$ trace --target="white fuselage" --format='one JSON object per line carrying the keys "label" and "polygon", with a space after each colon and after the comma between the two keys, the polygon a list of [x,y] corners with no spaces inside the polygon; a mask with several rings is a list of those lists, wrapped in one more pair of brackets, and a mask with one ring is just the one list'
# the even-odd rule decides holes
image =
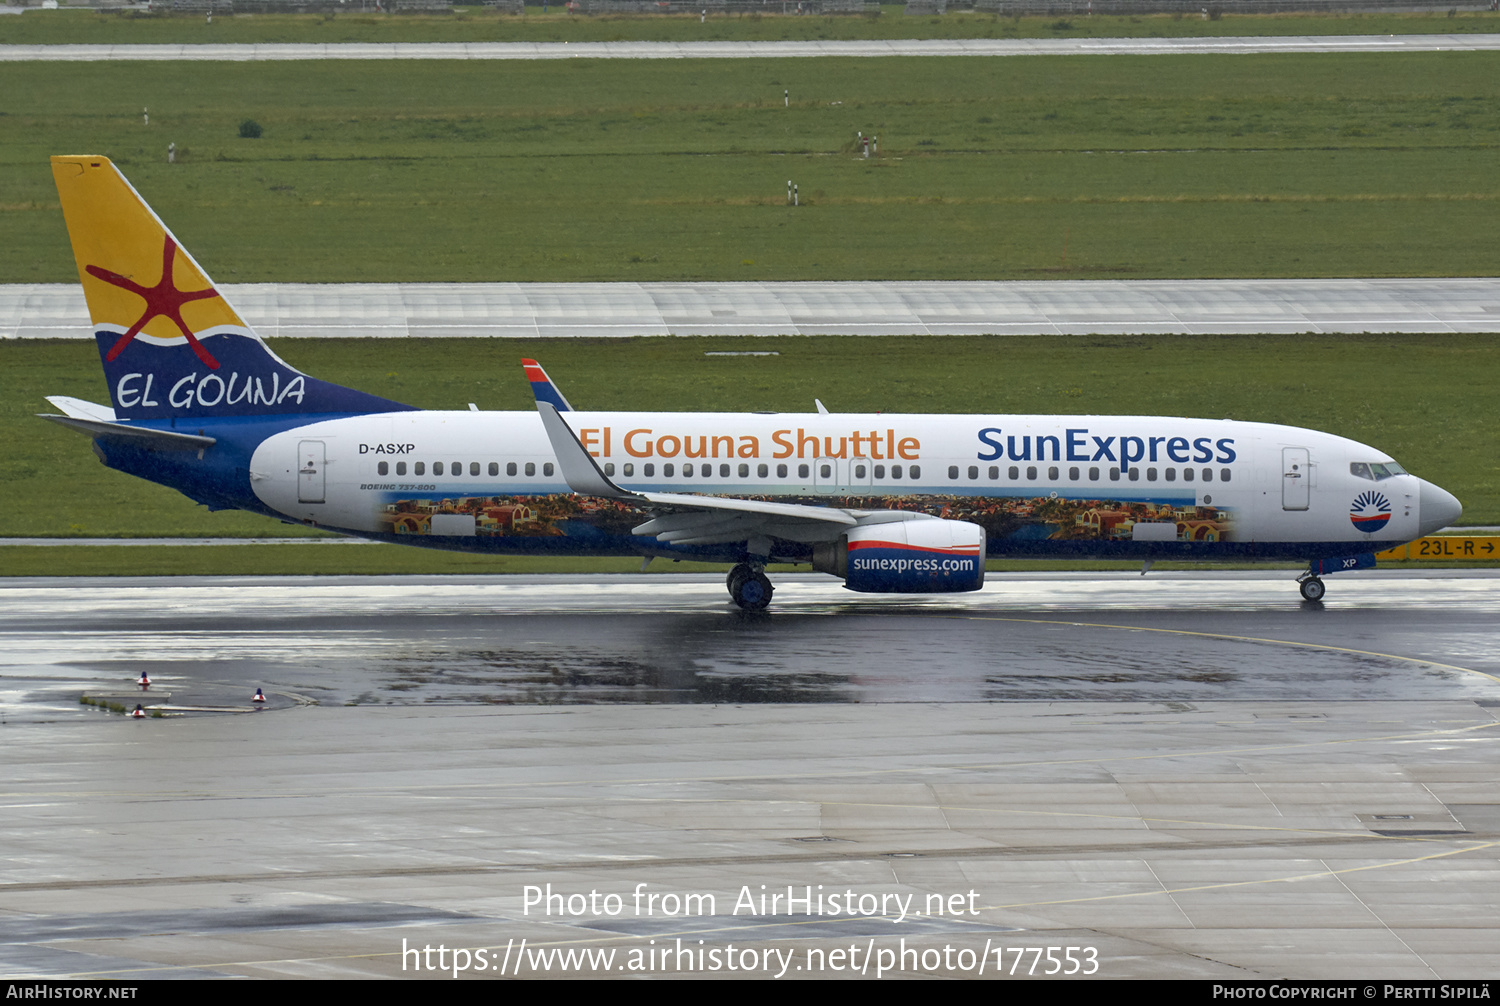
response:
{"label": "white fuselage", "polygon": [[[603,471],[625,490],[765,498],[789,497],[870,508],[918,509],[953,518],[1005,501],[1007,519],[1024,524],[1045,509],[1052,538],[1072,538],[1083,552],[1089,542],[1349,543],[1354,552],[1420,536],[1422,480],[1402,472],[1377,479],[1355,473],[1362,467],[1392,462],[1380,451],[1340,437],[1299,428],[1256,423],[1156,417],[640,413],[569,412],[564,418]],[[462,519],[462,512],[570,494],[538,415],[533,412],[402,412],[316,422],[268,437],[253,454],[250,480],[259,499],[290,519],[361,534],[394,533],[392,513],[422,511],[427,518],[419,533],[456,538],[485,534],[486,518]],[[1356,525],[1352,507],[1382,503],[1386,512]],[[991,531],[990,551],[998,555],[1012,550]],[[514,530],[524,522],[508,511],[495,519]]]}

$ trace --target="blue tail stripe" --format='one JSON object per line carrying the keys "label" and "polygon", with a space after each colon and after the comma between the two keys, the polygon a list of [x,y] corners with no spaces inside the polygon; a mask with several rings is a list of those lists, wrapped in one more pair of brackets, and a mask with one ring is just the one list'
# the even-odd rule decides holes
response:
{"label": "blue tail stripe", "polygon": [[286,414],[362,414],[415,410],[410,406],[326,382],[303,374],[281,361],[254,335],[233,331],[218,331],[198,337],[218,367],[209,367],[186,341],[164,345],[136,338],[112,361],[106,357],[121,333],[101,329],[95,333],[117,418],[129,420],[268,416]]}

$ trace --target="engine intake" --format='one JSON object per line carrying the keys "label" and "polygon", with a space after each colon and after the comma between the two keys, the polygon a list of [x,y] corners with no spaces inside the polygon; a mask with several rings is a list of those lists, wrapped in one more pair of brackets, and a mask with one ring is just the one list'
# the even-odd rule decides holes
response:
{"label": "engine intake", "polygon": [[848,589],[865,592],[931,593],[973,591],[983,586],[986,537],[983,528],[967,522],[947,520],[913,520],[856,527],[837,542],[817,546],[814,551],[812,569],[841,577]]}

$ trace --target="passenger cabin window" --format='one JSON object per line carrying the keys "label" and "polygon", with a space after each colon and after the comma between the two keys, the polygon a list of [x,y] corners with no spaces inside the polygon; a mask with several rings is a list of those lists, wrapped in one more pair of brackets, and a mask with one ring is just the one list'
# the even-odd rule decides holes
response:
{"label": "passenger cabin window", "polygon": [[388,462],[382,461],[377,464],[377,473],[382,476],[388,475],[389,471],[389,467]]}
{"label": "passenger cabin window", "polygon": [[[891,477],[894,479],[898,479],[902,478],[902,466],[898,465],[891,467]],[[914,465],[911,470],[912,477],[916,477],[918,470]]]}
{"label": "passenger cabin window", "polygon": [[667,463],[663,465],[663,477],[672,477],[674,474],[674,465],[671,463]]}
{"label": "passenger cabin window", "polygon": [[525,464],[524,473],[527,477],[533,477],[536,472],[536,468],[535,463],[529,462]]}
{"label": "passenger cabin window", "polygon": [[1070,481],[1080,481],[1080,469],[1076,467],[1070,467],[1068,476]]}
{"label": "passenger cabin window", "polygon": [[623,475],[627,477],[632,477],[634,474],[634,467],[633,463],[625,463],[623,466]]}
{"label": "passenger cabin window", "polygon": [[433,465],[433,475],[444,475],[444,462],[435,462]]}
{"label": "passenger cabin window", "polygon": [[820,478],[827,480],[832,478],[832,466],[828,464],[822,464],[819,468]]}
{"label": "passenger cabin window", "polygon": [[1055,466],[1050,466],[1048,469],[1048,479],[1052,481],[1057,481],[1059,478],[1059,468]]}
{"label": "passenger cabin window", "polygon": [[879,479],[884,479],[886,476],[886,470],[884,465],[874,465],[874,478]]}
{"label": "passenger cabin window", "polygon": [[971,480],[977,480],[979,477],[979,470],[977,466],[968,466],[968,478]]}
{"label": "passenger cabin window", "polygon": [[506,474],[509,476],[515,476],[517,473],[517,465],[514,461],[506,464]]}
{"label": "passenger cabin window", "polygon": [[740,464],[738,467],[738,474],[740,478],[749,478],[749,464]]}
{"label": "passenger cabin window", "polygon": [[769,473],[768,465],[764,464],[759,464],[757,468],[757,474],[759,478],[763,479],[768,477]]}
{"label": "passenger cabin window", "polygon": [[499,466],[498,462],[490,462],[488,465],[488,474],[493,477],[499,475]]}
{"label": "passenger cabin window", "polygon": [[1028,466],[1026,470],[1026,478],[1030,481],[1036,480],[1038,475],[1038,469],[1034,466]]}
{"label": "passenger cabin window", "polygon": [[806,479],[809,475],[810,467],[806,464],[799,464],[798,469],[798,478]]}
{"label": "passenger cabin window", "polygon": [[479,462],[470,462],[469,473],[472,477],[478,477],[481,473],[481,466]]}
{"label": "passenger cabin window", "polygon": [[647,463],[643,465],[643,475],[647,477],[653,477],[655,473],[654,470],[654,464]]}
{"label": "passenger cabin window", "polygon": [[397,462],[396,467],[396,475],[405,475],[407,472],[407,466],[406,462]]}
{"label": "passenger cabin window", "polygon": [[1008,470],[1008,478],[1013,481],[1018,480],[1020,475],[1019,466],[1010,466]]}
{"label": "passenger cabin window", "polygon": [[1220,482],[1227,482],[1231,480],[1231,470],[1227,468],[1220,469]]}
{"label": "passenger cabin window", "polygon": [[693,473],[693,465],[690,463],[685,463],[682,467],[682,474],[684,478],[692,477]]}
{"label": "passenger cabin window", "polygon": [[959,466],[950,466],[948,470],[948,477],[953,480],[959,479]]}
{"label": "passenger cabin window", "polygon": [[615,473],[615,466],[613,462],[606,462],[604,465],[604,472],[607,477],[612,477]]}
{"label": "passenger cabin window", "polygon": [[728,478],[730,475],[730,465],[726,464],[721,464],[720,467],[719,474],[721,478]]}
{"label": "passenger cabin window", "polygon": [[419,476],[423,475],[425,472],[425,464],[422,462],[415,462],[413,465],[413,474]]}
{"label": "passenger cabin window", "polygon": [[1130,468],[1128,471],[1128,480],[1134,482],[1140,480],[1140,468]]}
{"label": "passenger cabin window", "polygon": [[1088,471],[1088,477],[1090,481],[1099,481],[1100,477],[1100,469],[1097,467],[1090,467]]}
{"label": "passenger cabin window", "polygon": [[[867,467],[863,464],[856,464],[854,471],[854,478],[863,480],[866,476]],[[743,469],[746,466],[742,466]]]}
{"label": "passenger cabin window", "polygon": [[776,470],[776,474],[778,478],[783,478],[787,476],[788,472],[788,466],[784,464],[778,464]]}
{"label": "passenger cabin window", "polygon": [[[915,479],[920,478],[921,472],[920,466],[913,465],[909,468],[908,473],[910,478]],[[895,471],[895,476],[899,478],[900,476],[900,470],[898,465]]]}
{"label": "passenger cabin window", "polygon": [[1109,471],[1109,481],[1119,481],[1121,477],[1121,473],[1119,468],[1111,468]]}
{"label": "passenger cabin window", "polygon": [[1183,480],[1186,482],[1190,482],[1194,481],[1194,470],[1190,468],[1185,468],[1183,471]]}

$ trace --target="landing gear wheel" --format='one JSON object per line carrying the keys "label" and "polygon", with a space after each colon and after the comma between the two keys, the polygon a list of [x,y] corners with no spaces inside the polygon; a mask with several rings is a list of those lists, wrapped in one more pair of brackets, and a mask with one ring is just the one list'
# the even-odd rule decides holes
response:
{"label": "landing gear wheel", "polygon": [[744,563],[740,563],[731,568],[726,577],[726,587],[733,596],[736,592],[736,580],[749,576],[753,572],[750,566]]}
{"label": "landing gear wheel", "polygon": [[743,575],[731,579],[730,590],[733,600],[741,608],[747,610],[762,610],[769,605],[773,592],[773,585],[763,573],[747,569]]}
{"label": "landing gear wheel", "polygon": [[1305,600],[1314,602],[1322,600],[1326,591],[1326,586],[1318,577],[1308,577],[1300,582],[1300,593]]}

